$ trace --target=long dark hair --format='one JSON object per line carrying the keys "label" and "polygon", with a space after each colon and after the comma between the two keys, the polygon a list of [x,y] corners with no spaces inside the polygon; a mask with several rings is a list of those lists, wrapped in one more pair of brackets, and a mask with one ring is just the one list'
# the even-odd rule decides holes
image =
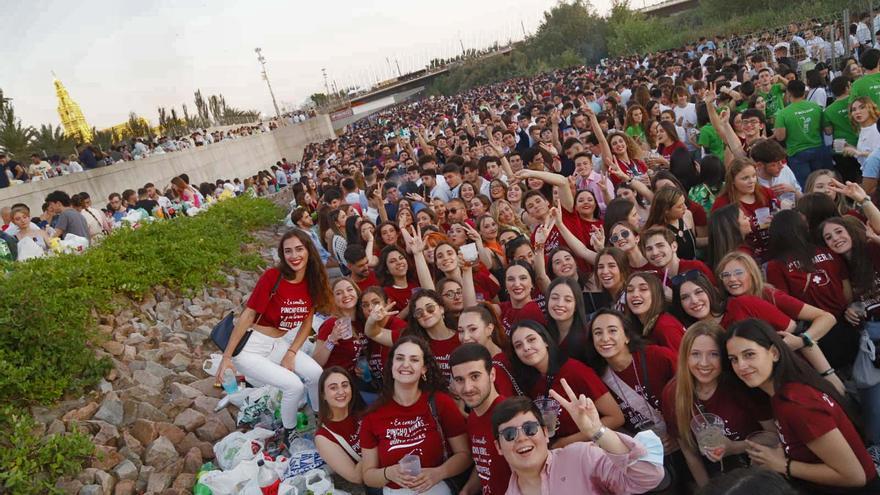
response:
{"label": "long dark hair", "polygon": [[284,245],[286,241],[294,237],[298,239],[307,250],[308,258],[306,263],[304,280],[307,285],[308,292],[312,299],[313,306],[316,312],[327,314],[331,313],[335,306],[325,266],[323,264],[317,250],[308,234],[300,229],[294,228],[289,230],[283,235],[278,244],[277,253],[280,261],[276,267],[284,278],[289,281],[294,279],[296,274],[286,261],[284,253]]}
{"label": "long dark hair", "polygon": [[423,339],[427,342],[431,342],[431,338],[428,334],[426,329],[422,327],[415,315],[417,301],[424,298],[428,298],[438,305],[436,311],[445,311],[442,298],[436,291],[427,289],[416,289],[409,300],[408,307],[409,319],[408,317],[407,327],[402,335],[410,335],[417,336]]}
{"label": "long dark hair", "polygon": [[417,345],[422,352],[426,371],[424,380],[420,379],[419,386],[420,391],[430,393],[447,391],[447,384],[427,342],[418,336],[406,335],[397,340],[390,349],[383,370],[382,388],[376,401],[370,406],[369,411],[373,411],[384,405],[393,401],[394,383],[392,369],[395,352],[402,344],[411,343]]}
{"label": "long dark hair", "polygon": [[[546,291],[545,300],[549,303],[551,294],[556,286],[565,285],[570,288],[574,296],[575,308],[567,340],[566,350],[561,352],[569,357],[576,359],[586,364],[585,343],[587,339],[587,328],[590,322],[586,310],[582,290],[572,278],[560,277],[553,280]],[[557,343],[561,346],[560,333],[557,323],[552,317],[547,318],[548,323],[547,330]]]}
{"label": "long dark hair", "polygon": [[754,318],[749,318],[735,323],[731,325],[725,335],[725,343],[722,351],[724,355],[723,362],[729,363],[726,348],[726,344],[732,337],[739,337],[753,342],[768,350],[775,347],[779,354],[779,359],[773,366],[771,373],[774,389],[777,393],[785,385],[789,383],[802,383],[823,393],[832,398],[843,408],[852,422],[856,425],[855,417],[849,409],[848,404],[828,380],[824,379],[813,367],[789,348],[768,322]]}
{"label": "long dark hair", "polygon": [[485,325],[489,324],[493,325],[493,331],[491,339],[493,343],[499,347],[505,354],[510,354],[510,342],[502,324],[497,314],[487,302],[479,302],[476,305],[464,308],[458,318],[467,313],[477,314]]}
{"label": "long dark hair", "polygon": [[824,232],[825,226],[831,224],[838,225],[844,228],[850,236],[852,246],[851,250],[844,258],[847,265],[853,289],[856,295],[861,295],[873,289],[875,284],[875,273],[877,269],[873,264],[868,251],[868,244],[865,225],[855,217],[848,216],[846,217],[834,217],[822,222],[818,230],[821,236]]}
{"label": "long dark hair", "polygon": [[[559,347],[549,331],[541,324],[532,320],[523,320],[516,323],[511,331],[511,341],[518,329],[523,328],[530,329],[536,332],[541,338],[547,346],[548,358],[548,364],[547,375],[556,375],[568,358],[560,352]],[[525,391],[531,391],[537,383],[540,377],[540,373],[534,367],[524,364],[514,350],[510,355],[513,375],[520,388]]]}
{"label": "long dark hair", "polygon": [[[685,281],[693,283],[705,291],[710,301],[710,313],[713,315],[720,315],[724,313],[725,309],[725,301],[722,295],[719,291],[708,279],[703,273],[695,270],[693,275]],[[697,320],[689,315],[683,308],[681,304],[681,287],[685,282],[672,284],[672,304],[669,308],[671,313],[681,322],[687,327],[696,322]]]}
{"label": "long dark hair", "polygon": [[318,386],[319,407],[318,416],[318,426],[330,420],[330,408],[326,400],[324,393],[324,388],[326,380],[333,374],[340,374],[345,376],[348,380],[351,387],[351,392],[352,396],[348,406],[348,415],[359,415],[365,408],[365,404],[356,386],[356,382],[350,373],[346,369],[339,366],[333,366],[324,369],[319,379]]}
{"label": "long dark hair", "polygon": [[388,245],[383,248],[380,254],[378,266],[377,264],[375,271],[377,278],[381,285],[386,286],[392,286],[394,283],[394,278],[389,271],[387,267],[387,260],[391,253],[397,252],[406,258],[409,267],[413,266],[409,259],[406,252],[401,248],[395,245]]}
{"label": "long dark hair", "polygon": [[636,326],[628,316],[621,312],[610,308],[602,308],[594,315],[589,327],[589,338],[585,347],[587,359],[587,364],[595,370],[597,374],[601,376],[608,367],[607,361],[596,351],[594,342],[592,336],[593,327],[598,317],[605,315],[610,315],[618,318],[621,322],[625,335],[629,340],[627,347],[632,354],[644,348],[645,344],[638,331]]}
{"label": "long dark hair", "polygon": [[784,262],[797,261],[800,265],[800,270],[804,272],[811,272],[815,269],[812,259],[815,254],[816,246],[810,241],[808,224],[800,212],[793,210],[783,210],[774,215],[769,228],[769,253],[771,258]]}
{"label": "long dark hair", "polygon": [[715,210],[710,215],[708,223],[708,245],[707,262],[710,268],[714,269],[723,257],[743,244],[745,240],[739,229],[740,204],[736,203],[731,203]]}

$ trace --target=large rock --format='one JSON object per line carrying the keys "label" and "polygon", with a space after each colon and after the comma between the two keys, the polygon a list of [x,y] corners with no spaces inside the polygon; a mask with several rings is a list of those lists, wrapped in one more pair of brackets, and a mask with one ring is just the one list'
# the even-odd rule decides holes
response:
{"label": "large rock", "polygon": [[203,457],[200,449],[196,447],[192,447],[186,454],[184,458],[183,472],[193,474],[197,473],[203,463]]}
{"label": "large rock", "polygon": [[134,370],[132,373],[133,380],[137,383],[151,387],[160,389],[163,387],[164,383],[163,377],[154,374],[146,370]]}
{"label": "large rock", "polygon": [[147,419],[153,421],[168,421],[169,419],[166,414],[165,414],[154,406],[146,402],[142,402],[135,400],[125,400],[123,404],[125,412],[125,424],[129,424],[133,422],[137,419]]}
{"label": "large rock", "polygon": [[94,416],[94,419],[103,421],[115,426],[119,426],[123,424],[124,414],[123,404],[115,392],[111,392],[106,395],[100,407]]}
{"label": "large rock", "polygon": [[124,347],[125,347],[123,343],[112,340],[109,340],[102,343],[101,347],[109,353],[114,356],[118,356],[124,353]]}
{"label": "large rock", "polygon": [[65,414],[62,418],[65,421],[81,421],[90,419],[95,413],[98,410],[99,406],[96,402],[90,402],[90,403],[80,408],[72,410]]}
{"label": "large rock", "polygon": [[[176,450],[174,444],[166,437],[160,436],[149,445],[145,453],[144,458],[145,464],[159,469],[163,468],[174,461],[178,459],[179,455]],[[162,489],[166,488],[167,486],[162,487]]]}
{"label": "large rock", "polygon": [[107,446],[98,445],[95,449],[95,455],[93,461],[92,459],[91,467],[106,471],[110,470],[120,463],[124,458],[117,450],[116,448]]}
{"label": "large rock", "polygon": [[185,490],[191,490],[195,484],[195,474],[189,473],[182,473],[177,476],[172,486],[173,488],[177,488]]}
{"label": "large rock", "polygon": [[207,415],[213,414],[216,407],[219,402],[219,399],[213,397],[203,396],[197,397],[192,404],[192,408]]}
{"label": "large rock", "polygon": [[219,398],[222,397],[223,392],[221,388],[215,387],[216,379],[212,375],[203,379],[190,383],[190,386],[200,391],[207,396]]}
{"label": "large rock", "polygon": [[159,493],[170,487],[173,479],[170,474],[162,472],[155,472],[149,475],[146,492],[151,493]]}
{"label": "large rock", "polygon": [[113,495],[134,495],[136,492],[136,480],[122,480],[116,484],[114,490]]}
{"label": "large rock", "polygon": [[103,495],[104,491],[101,485],[93,484],[89,484],[91,485],[86,485],[81,488],[78,495]]}
{"label": "large rock", "polygon": [[174,381],[170,386],[172,401],[179,398],[196,399],[205,395],[202,392],[188,385]]}
{"label": "large rock", "polygon": [[156,424],[159,435],[167,438],[175,445],[182,441],[186,434],[186,432],[177,426],[166,422],[159,422]]}
{"label": "large rock", "polygon": [[62,434],[66,432],[66,427],[64,423],[58,419],[54,419],[48,426],[45,434],[47,435]]}
{"label": "large rock", "polygon": [[55,488],[66,494],[77,495],[83,486],[83,483],[76,479],[64,479],[56,481]]}
{"label": "large rock", "polygon": [[96,474],[96,480],[101,487],[103,495],[110,495],[113,493],[113,489],[115,485],[115,480],[113,476],[108,473],[104,471],[99,470]]}
{"label": "large rock", "polygon": [[120,463],[114,468],[113,472],[118,479],[123,480],[130,480],[135,481],[138,477],[138,470],[136,465],[131,461],[126,459]]}
{"label": "large rock", "polygon": [[213,447],[212,443],[200,440],[194,433],[188,433],[182,441],[177,444],[178,452],[182,454],[182,455],[188,453],[193,448],[197,448],[201,452],[203,460],[213,459],[214,457]]}
{"label": "large rock", "polygon": [[178,414],[174,421],[175,425],[180,427],[189,432],[193,431],[197,428],[205,424],[206,419],[204,414],[193,409],[187,409]]}
{"label": "large rock", "polygon": [[88,422],[88,425],[92,428],[97,427],[98,431],[94,433],[93,440],[95,444],[102,445],[107,445],[115,447],[117,446],[118,440],[120,435],[118,429],[113,425],[104,421],[97,421],[93,420]]}
{"label": "large rock", "polygon": [[131,435],[143,445],[148,445],[154,441],[158,436],[158,430],[154,421],[143,419],[137,419],[132,425],[129,431]]}
{"label": "large rock", "polygon": [[229,429],[220,419],[212,418],[196,430],[198,437],[207,442],[215,442],[221,439],[231,431]]}

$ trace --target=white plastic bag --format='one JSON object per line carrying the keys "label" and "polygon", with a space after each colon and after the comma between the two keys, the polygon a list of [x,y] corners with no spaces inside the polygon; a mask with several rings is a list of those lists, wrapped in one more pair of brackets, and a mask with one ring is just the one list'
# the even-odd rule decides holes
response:
{"label": "white plastic bag", "polygon": [[226,471],[234,469],[237,465],[243,461],[252,459],[263,450],[264,444],[264,440],[273,436],[274,432],[260,428],[255,428],[247,433],[237,432],[232,432],[215,444],[214,449],[217,464],[222,470]]}
{"label": "white plastic bag", "polygon": [[874,362],[876,355],[876,348],[867,331],[861,331],[859,350],[854,363],[852,373],[854,382],[858,388],[870,388],[880,383],[880,370],[874,366]]}
{"label": "white plastic bag", "polygon": [[258,472],[258,467],[255,461],[246,461],[238,464],[232,469],[221,471],[211,471],[203,475],[199,481],[210,489],[213,495],[238,495],[250,481],[257,478]]}
{"label": "white plastic bag", "polygon": [[292,453],[289,461],[288,468],[285,474],[282,478],[292,477],[305,474],[315,469],[322,468],[326,463],[316,450],[307,450],[298,452]]}
{"label": "white plastic bag", "polygon": [[321,469],[315,469],[306,473],[305,475],[306,489],[316,495],[325,495],[333,492],[333,482],[327,472]]}
{"label": "white plastic bag", "polygon": [[19,241],[17,246],[18,250],[18,261],[23,261],[36,258],[44,257],[46,253],[43,250],[31,237],[26,237]]}

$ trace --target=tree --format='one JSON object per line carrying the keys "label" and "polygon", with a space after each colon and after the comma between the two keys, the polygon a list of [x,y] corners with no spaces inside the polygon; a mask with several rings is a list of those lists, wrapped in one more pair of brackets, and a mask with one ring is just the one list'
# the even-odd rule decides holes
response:
{"label": "tree", "polygon": [[194,100],[199,121],[199,125],[204,127],[208,127],[212,125],[210,113],[208,105],[205,101],[199,89],[194,94]]}
{"label": "tree", "polygon": [[315,105],[319,107],[323,106],[328,103],[329,99],[327,95],[323,93],[315,93],[310,96],[310,98]]}
{"label": "tree", "polygon": [[24,126],[16,116],[13,107],[7,98],[5,100],[0,92],[0,150],[16,158],[19,162],[26,156],[30,149],[36,133],[35,129],[30,126]]}
{"label": "tree", "polygon": [[53,127],[51,124],[42,124],[39,130],[35,130],[33,134],[33,138],[30,144],[31,151],[47,156],[57,155],[63,156],[76,152],[76,143],[73,138],[65,136],[62,126]]}

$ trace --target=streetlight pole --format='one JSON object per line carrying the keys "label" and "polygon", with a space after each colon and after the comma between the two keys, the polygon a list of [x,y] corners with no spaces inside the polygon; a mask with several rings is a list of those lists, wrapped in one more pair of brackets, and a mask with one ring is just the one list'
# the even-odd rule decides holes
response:
{"label": "streetlight pole", "polygon": [[258,47],[254,50],[257,55],[257,58],[262,67],[262,77],[267,83],[268,89],[269,89],[275,111],[280,124],[282,121],[281,116],[277,102],[266,70],[266,60],[261,53],[262,49]]}

